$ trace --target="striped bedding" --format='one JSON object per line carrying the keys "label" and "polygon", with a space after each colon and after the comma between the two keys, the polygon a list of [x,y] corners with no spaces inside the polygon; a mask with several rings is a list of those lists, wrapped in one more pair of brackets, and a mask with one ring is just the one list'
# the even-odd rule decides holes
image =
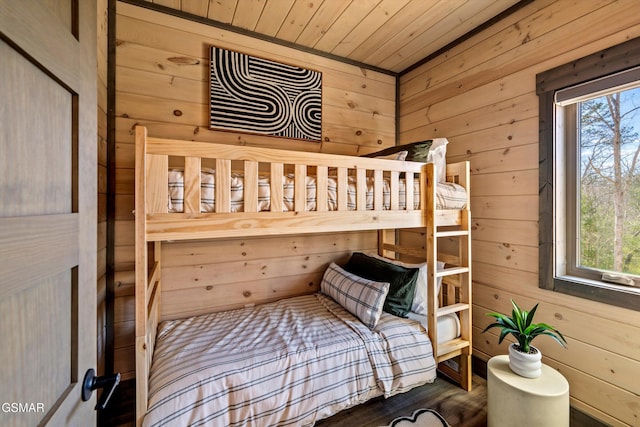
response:
{"label": "striped bedding", "polygon": [[143,426],[207,425],[212,426],[311,426],[317,421],[376,396],[390,396],[433,381],[437,374],[431,344],[423,328],[414,320],[400,318],[384,313],[373,332],[326,295],[318,293],[283,300],[255,307],[165,322],[159,326],[153,362],[150,373],[149,404]]}
{"label": "striped bedding", "polygon": [[[436,201],[437,209],[462,209],[466,207],[466,191],[463,187],[454,183],[443,182],[437,184],[436,193]],[[183,169],[171,169],[169,173],[169,212],[183,212],[184,194]],[[201,171],[201,212],[215,212],[215,176],[214,171],[209,169]],[[231,212],[242,212],[244,208],[244,176],[239,173],[231,173]],[[258,182],[258,211],[270,211],[270,187],[269,178],[265,176],[260,176]],[[283,178],[283,211],[294,211],[294,177],[291,173]],[[316,211],[316,180],[314,176],[306,176],[307,194],[306,211]],[[337,210],[337,180],[335,176],[328,176],[328,211]],[[356,210],[356,178],[349,176],[348,181],[348,197],[347,206],[349,210]],[[373,210],[374,197],[373,178],[367,178],[366,210]],[[406,183],[404,179],[399,179],[399,209],[405,209],[406,204],[405,199]],[[383,202],[384,209],[389,209],[390,201],[390,188],[389,179],[384,179]],[[420,194],[419,181],[414,179],[413,189],[414,195],[414,209],[419,209]]]}

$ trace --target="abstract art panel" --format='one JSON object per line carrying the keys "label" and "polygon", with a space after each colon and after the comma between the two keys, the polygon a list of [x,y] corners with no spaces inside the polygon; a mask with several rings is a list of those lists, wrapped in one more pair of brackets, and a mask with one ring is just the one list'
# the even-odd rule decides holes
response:
{"label": "abstract art panel", "polygon": [[276,62],[212,46],[210,53],[210,129],[245,132],[313,141],[321,141],[322,74],[319,72]]}

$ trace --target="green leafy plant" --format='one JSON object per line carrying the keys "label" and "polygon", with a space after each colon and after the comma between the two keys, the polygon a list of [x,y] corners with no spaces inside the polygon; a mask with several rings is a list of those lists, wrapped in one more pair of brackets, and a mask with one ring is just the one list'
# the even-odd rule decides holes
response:
{"label": "green leafy plant", "polygon": [[518,343],[519,350],[524,353],[530,353],[532,349],[530,345],[533,339],[541,335],[547,335],[551,337],[563,347],[566,347],[567,342],[561,333],[553,327],[544,323],[533,323],[533,319],[539,304],[536,304],[531,311],[522,310],[512,299],[511,301],[513,308],[511,317],[496,312],[488,313],[486,315],[496,318],[496,321],[485,328],[483,332],[486,332],[494,327],[501,328],[499,340],[500,345],[506,336],[510,334],[515,337]]}

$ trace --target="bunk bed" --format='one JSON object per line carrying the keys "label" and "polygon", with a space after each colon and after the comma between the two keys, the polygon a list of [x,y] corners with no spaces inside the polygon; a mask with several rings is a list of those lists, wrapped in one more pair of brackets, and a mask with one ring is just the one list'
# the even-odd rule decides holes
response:
{"label": "bunk bed", "polygon": [[[136,424],[141,426],[146,413],[172,400],[188,400],[197,395],[200,409],[215,399],[225,400],[225,411],[245,405],[243,421],[284,425],[308,424],[378,395],[390,396],[434,380],[436,366],[467,390],[471,389],[471,296],[469,178],[469,162],[446,165],[446,181],[462,189],[463,203],[452,209],[446,206],[446,196],[440,197],[437,189],[446,187],[433,164],[175,140],[148,137],[145,127],[136,127],[135,213],[136,299]],[[170,319],[161,311],[161,260],[162,242],[172,241],[314,233],[332,233],[358,230],[378,230],[378,256],[394,264],[408,266],[397,260],[422,260],[426,278],[421,289],[426,295],[424,319],[411,320],[384,313],[378,305],[364,313],[340,300],[340,290],[332,294],[330,271],[378,291],[389,284],[366,281],[331,263],[323,279],[321,292],[248,308],[185,319]],[[324,358],[321,351],[326,335],[337,335],[341,351],[326,343],[331,353],[347,354],[353,366],[365,365],[372,373],[364,373],[360,368],[336,375],[355,379],[342,385],[354,396],[324,405],[318,410],[308,407],[310,400],[323,399],[320,385],[300,378],[324,377],[313,372],[345,363]],[[291,391],[306,407],[298,408],[290,401],[278,401],[275,393],[253,398],[250,405],[235,403],[228,389],[245,388],[226,375],[217,386],[211,378],[229,371],[252,384],[255,366],[263,372],[286,371],[285,383],[262,384],[262,390],[284,390],[294,384],[305,391]],[[284,337],[271,335],[279,328],[261,326],[283,322],[274,313],[283,313],[283,318],[302,316],[294,322],[303,332],[292,339],[306,342],[278,353]],[[299,356],[306,344],[312,347],[320,367],[311,372],[292,373],[281,366],[284,360]],[[147,426],[196,419],[185,410],[173,408],[144,421]],[[424,228],[424,243],[416,247],[405,246],[399,229]],[[263,350],[243,347],[241,334],[229,331],[247,329],[247,323],[257,336],[249,339],[267,343]],[[441,253],[437,246],[439,238],[456,239],[455,253]],[[203,359],[202,343],[219,343],[208,348],[223,359],[212,362]],[[162,394],[164,388],[179,381],[192,381],[181,387],[177,397]],[[454,317],[460,329],[450,337],[442,334],[446,320]],[[331,325],[332,334],[316,333],[316,324]],[[225,364],[246,355],[245,368]],[[305,359],[298,366],[318,366]],[[224,414],[226,424],[238,414]],[[437,270],[438,257],[448,264]],[[222,331],[220,336],[197,331]],[[334,389],[323,398],[335,399]],[[373,314],[375,320],[368,326],[366,320]],[[214,417],[209,410],[202,419]],[[402,355],[399,348],[411,348]]]}

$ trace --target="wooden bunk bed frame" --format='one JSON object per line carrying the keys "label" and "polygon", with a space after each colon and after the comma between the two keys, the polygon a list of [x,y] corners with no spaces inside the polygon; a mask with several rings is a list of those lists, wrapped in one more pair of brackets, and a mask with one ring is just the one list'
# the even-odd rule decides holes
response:
{"label": "wooden bunk bed frame", "polygon": [[[464,390],[471,390],[471,273],[469,179],[469,162],[463,162],[447,165],[447,180],[460,184],[467,189],[467,209],[436,210],[435,181],[435,167],[429,164],[219,144],[148,137],[146,127],[137,126],[135,132],[135,279],[136,320],[135,326],[136,368],[136,424],[141,425],[148,404],[148,379],[154,348],[158,323],[164,319],[161,309],[161,250],[163,241],[190,240],[366,230],[378,230],[378,255],[394,258],[407,257],[428,261],[428,331],[440,370],[458,382]],[[168,172],[171,160],[177,159],[184,165],[184,213],[168,213]],[[200,213],[200,173],[204,159],[215,164],[215,189],[216,213]],[[243,164],[244,182],[244,211],[233,213],[230,208],[230,177],[232,165]],[[460,319],[461,337],[442,343],[437,342],[437,318],[450,313],[457,313]],[[259,169],[266,167],[270,173],[271,211],[257,212],[258,179]],[[416,177],[420,183],[420,210],[413,210],[413,193],[406,190],[406,209],[399,209],[398,190],[401,172],[409,183]],[[426,227],[424,247],[406,247],[399,244],[396,229]],[[284,212],[282,202],[282,178],[285,167],[294,170],[294,211]],[[329,168],[337,172],[337,211],[326,211],[327,180]],[[317,211],[306,211],[306,176],[309,169],[313,170],[317,185]],[[438,239],[442,238],[458,238],[457,254],[443,254],[438,252]],[[350,174],[356,177],[356,210],[347,210],[347,181]],[[372,176],[374,183],[374,210],[366,210],[365,183],[366,176]],[[382,210],[383,175],[389,178],[391,192],[389,209]],[[444,270],[436,271],[437,258],[449,263]],[[443,291],[437,294],[436,280],[444,277]]]}

